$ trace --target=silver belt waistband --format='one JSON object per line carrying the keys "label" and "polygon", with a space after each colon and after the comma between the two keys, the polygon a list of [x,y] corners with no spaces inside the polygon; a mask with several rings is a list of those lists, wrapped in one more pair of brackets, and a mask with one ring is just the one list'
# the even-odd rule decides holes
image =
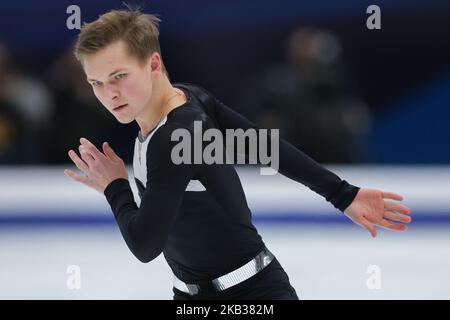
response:
{"label": "silver belt waistband", "polygon": [[204,284],[198,284],[186,283],[179,279],[174,274],[174,287],[181,291],[191,295],[195,295],[205,290],[222,291],[238,284],[246,280],[255,275],[265,268],[274,258],[274,256],[265,246],[260,253],[253,259],[239,268],[231,272],[212,280],[211,280]]}

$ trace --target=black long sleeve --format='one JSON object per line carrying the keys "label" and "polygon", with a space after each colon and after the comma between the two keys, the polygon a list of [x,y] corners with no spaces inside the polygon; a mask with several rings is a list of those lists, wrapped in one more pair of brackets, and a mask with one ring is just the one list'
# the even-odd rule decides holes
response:
{"label": "black long sleeve", "polygon": [[170,123],[163,126],[156,131],[149,144],[147,155],[147,184],[141,200],[139,209],[134,200],[128,179],[118,179],[109,184],[104,192],[107,199],[113,211],[123,237],[133,254],[142,262],[148,262],[157,257],[163,251],[169,231],[182,200],[183,195],[187,185],[194,173],[194,165],[185,164],[175,165],[171,160],[171,151],[176,142],[171,141],[170,137],[173,130],[180,126]]}
{"label": "black long sleeve", "polygon": [[[118,179],[110,183],[104,191],[107,200],[111,207],[124,240],[134,255],[144,263],[156,258],[162,251],[171,268],[178,278],[187,281],[211,279],[229,272],[247,262],[259,252],[264,244],[252,222],[251,215],[241,183],[234,166],[227,164],[174,164],[171,158],[172,149],[180,142],[171,140],[172,131],[179,128],[186,129],[193,135],[195,128],[194,121],[202,121],[203,128],[234,129],[259,129],[256,125],[222,103],[196,85],[175,85],[185,90],[189,100],[184,104],[170,111],[160,127],[144,141],[136,140],[133,167],[141,201],[140,208],[136,205],[128,180]],[[352,202],[359,188],[351,185],[323,167],[287,142],[280,138],[279,151],[279,171],[284,175],[307,186],[324,197],[342,211]],[[267,139],[270,143],[270,131]],[[146,143],[147,149],[143,148]]]}
{"label": "black long sleeve", "polygon": [[[359,190],[359,187],[351,185],[346,181],[341,179],[334,173],[326,169],[304,153],[285,140],[280,138],[279,141],[279,172],[285,176],[293,180],[303,184],[315,192],[321,195],[335,207],[343,212],[351,203]],[[251,129],[257,130],[258,134],[258,141],[257,145],[259,145],[260,129],[257,125],[233,110],[216,98],[213,98],[214,103],[212,104],[214,107],[212,115],[224,135],[226,129],[236,129],[240,128],[244,130]],[[266,133],[266,140],[268,144],[268,150],[270,150],[271,140],[270,130],[262,131]],[[250,149],[248,143],[244,149],[247,157]],[[236,147],[234,152],[237,152]]]}

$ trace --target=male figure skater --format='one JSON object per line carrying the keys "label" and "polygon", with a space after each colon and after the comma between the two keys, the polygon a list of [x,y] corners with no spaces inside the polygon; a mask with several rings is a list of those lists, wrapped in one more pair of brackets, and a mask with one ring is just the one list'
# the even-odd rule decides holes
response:
{"label": "male figure skater", "polygon": [[[79,155],[72,149],[68,155],[84,176],[67,169],[63,172],[68,176],[104,194],[111,207],[123,237],[133,254],[144,263],[154,259],[162,252],[174,274],[174,299],[299,299],[281,265],[266,246],[251,221],[251,214],[238,176],[232,164],[196,164],[188,163],[174,164],[171,155],[172,150],[178,142],[171,139],[173,130],[184,129],[193,134],[195,121],[200,121],[205,129],[216,128],[223,132],[227,129],[259,129],[256,125],[226,106],[203,88],[190,84],[171,84],[162,60],[158,37],[158,19],[152,15],[143,14],[137,10],[116,10],[102,15],[94,22],[84,25],[80,32],[74,53],[82,65],[96,96],[120,123],[126,124],[136,120],[140,128],[135,143],[133,166],[135,179],[141,199],[140,207],[135,203],[124,163],[105,141],[100,152],[88,139],[80,138]],[[384,199],[402,200],[402,196],[393,193],[353,186],[324,168],[281,138],[279,142],[279,171],[284,175],[307,186],[318,193],[357,224],[365,228],[375,237],[377,233],[375,226],[398,231],[406,231],[406,223],[410,222],[409,209],[402,204]]]}

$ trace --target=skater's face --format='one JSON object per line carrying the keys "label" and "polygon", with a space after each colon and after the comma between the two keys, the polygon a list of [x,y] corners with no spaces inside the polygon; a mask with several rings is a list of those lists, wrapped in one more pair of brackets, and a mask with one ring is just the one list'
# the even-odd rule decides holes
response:
{"label": "skater's face", "polygon": [[99,100],[116,118],[120,123],[130,123],[138,117],[150,103],[152,95],[152,84],[155,78],[161,74],[161,68],[162,64],[158,53],[154,53],[144,62],[139,62],[137,58],[128,54],[126,45],[122,40],[109,45],[95,53],[84,56],[83,61],[83,65],[88,81],[93,88],[94,94]]}

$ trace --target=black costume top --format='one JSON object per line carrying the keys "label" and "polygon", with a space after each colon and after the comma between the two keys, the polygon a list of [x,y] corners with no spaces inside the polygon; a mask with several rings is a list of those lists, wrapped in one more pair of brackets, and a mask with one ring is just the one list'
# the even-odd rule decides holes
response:
{"label": "black costume top", "polygon": [[[113,211],[123,237],[133,254],[142,262],[148,262],[155,258],[162,252],[172,270],[179,279],[186,281],[198,281],[212,279],[234,270],[252,259],[265,246],[251,220],[251,213],[239,178],[232,164],[200,164],[190,163],[174,164],[171,158],[172,148],[180,142],[171,140],[172,131],[179,128],[186,129],[194,136],[194,121],[201,121],[202,129],[216,128],[225,134],[225,129],[259,129],[255,124],[223,104],[209,92],[202,88],[191,84],[180,83],[172,85],[183,90],[188,98],[184,104],[170,111],[164,119],[144,138],[138,136],[136,140],[133,165],[135,178],[141,200],[139,208],[134,200],[128,179],[116,179],[108,185],[104,193]],[[343,180],[282,139],[279,139],[279,172],[287,177],[303,184],[322,196],[342,212],[353,201],[359,189]],[[269,144],[270,151],[270,132],[266,131]]]}

